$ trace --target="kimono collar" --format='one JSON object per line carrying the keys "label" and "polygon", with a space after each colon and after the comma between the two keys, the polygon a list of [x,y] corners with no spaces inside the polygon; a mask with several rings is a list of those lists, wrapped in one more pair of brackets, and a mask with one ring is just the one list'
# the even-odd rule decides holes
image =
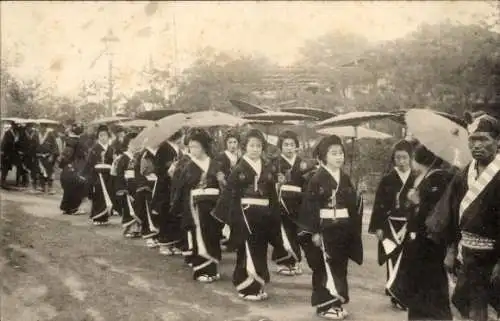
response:
{"label": "kimono collar", "polygon": [[292,158],[289,158],[284,155],[285,154],[281,154],[281,157],[286,161],[293,167],[295,163],[297,156],[295,153]]}
{"label": "kimono collar", "polygon": [[262,169],[262,160],[260,159],[256,161],[254,161],[249,158],[245,155],[244,154],[243,158],[252,168],[256,173],[257,176],[260,176]]}
{"label": "kimono collar", "polygon": [[397,167],[394,167],[394,169],[403,183],[403,185],[406,184],[407,181],[411,173],[411,169],[410,169],[405,172],[400,171]]}
{"label": "kimono collar", "polygon": [[334,170],[329,169],[327,166],[323,165],[320,166],[322,167],[330,174],[332,178],[336,181],[337,185],[340,185],[340,169]]}
{"label": "kimono collar", "polygon": [[210,165],[210,161],[211,161],[210,157],[206,157],[206,158],[202,160],[192,157],[189,158],[205,173],[207,173],[209,169]]}
{"label": "kimono collar", "polygon": [[43,144],[47,138],[49,134],[49,133],[53,131],[52,129],[48,128],[45,132],[43,136],[40,131],[39,134],[39,138],[40,144]]}
{"label": "kimono collar", "polygon": [[467,180],[468,186],[471,186],[477,179],[479,175],[477,169],[477,161],[474,159],[473,159],[470,164],[468,170]]}
{"label": "kimono collar", "polygon": [[178,145],[172,142],[168,141],[169,145],[174,149],[177,155],[179,155],[179,153],[180,149]]}
{"label": "kimono collar", "polygon": [[156,148],[154,149],[150,147],[147,147],[146,150],[149,151],[154,157],[156,154],[158,149]]}
{"label": "kimono collar", "polygon": [[108,144],[104,145],[99,142],[97,143],[102,147],[104,151],[107,151],[109,145]]}
{"label": "kimono collar", "polygon": [[226,149],[225,154],[228,158],[233,166],[237,163],[238,158],[238,154],[236,154],[232,153],[227,150]]}
{"label": "kimono collar", "polygon": [[133,159],[133,155],[130,151],[126,151],[125,150],[124,155],[126,155],[130,158],[128,159]]}

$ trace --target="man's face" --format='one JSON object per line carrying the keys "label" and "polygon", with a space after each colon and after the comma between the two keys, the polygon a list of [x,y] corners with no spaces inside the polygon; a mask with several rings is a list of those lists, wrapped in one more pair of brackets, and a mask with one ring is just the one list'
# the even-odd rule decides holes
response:
{"label": "man's face", "polygon": [[475,132],[469,135],[469,148],[472,154],[473,158],[479,162],[489,161],[496,155],[498,147],[498,143],[496,139],[490,133],[486,132]]}

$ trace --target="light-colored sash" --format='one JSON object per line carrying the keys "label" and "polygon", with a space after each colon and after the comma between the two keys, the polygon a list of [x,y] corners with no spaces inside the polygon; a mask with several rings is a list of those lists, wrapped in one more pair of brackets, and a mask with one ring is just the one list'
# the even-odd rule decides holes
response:
{"label": "light-colored sash", "polygon": [[470,184],[467,192],[462,200],[460,204],[459,215],[460,221],[464,213],[480,194],[488,185],[500,170],[500,155],[497,155],[493,161],[487,166],[481,174],[478,179]]}

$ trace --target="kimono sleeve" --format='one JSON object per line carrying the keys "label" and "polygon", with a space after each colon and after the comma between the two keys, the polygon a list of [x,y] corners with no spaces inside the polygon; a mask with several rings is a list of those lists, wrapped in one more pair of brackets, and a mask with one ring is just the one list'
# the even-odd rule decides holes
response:
{"label": "kimono sleeve", "polygon": [[388,180],[386,175],[381,180],[378,187],[376,192],[375,197],[373,208],[368,229],[368,232],[374,234],[376,230],[381,229],[384,222],[387,217],[387,214],[390,209],[390,202],[387,198],[391,196],[388,194]]}
{"label": "kimono sleeve", "polygon": [[319,214],[321,206],[320,201],[319,193],[320,189],[320,185],[318,181],[314,175],[308,182],[303,196],[303,200],[301,208],[299,212],[298,220],[299,230],[299,234],[314,234],[320,232],[320,223]]}

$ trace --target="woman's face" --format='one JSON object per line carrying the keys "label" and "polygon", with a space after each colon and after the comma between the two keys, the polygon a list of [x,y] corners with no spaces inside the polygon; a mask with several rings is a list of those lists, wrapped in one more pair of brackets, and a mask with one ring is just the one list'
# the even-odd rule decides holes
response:
{"label": "woman's face", "polygon": [[296,145],[295,140],[294,140],[290,138],[286,138],[288,139],[284,139],[281,147],[282,149],[282,153],[287,157],[292,157],[296,151],[298,146]]}
{"label": "woman's face", "polygon": [[250,139],[249,137],[246,147],[246,151],[245,149],[246,154],[250,159],[255,160],[259,159],[261,157],[263,149],[263,145],[261,140],[257,138],[253,137],[251,137]]}
{"label": "woman's face", "polygon": [[344,154],[342,146],[338,145],[333,145],[328,148],[328,150],[326,156],[326,165],[331,168],[335,169],[339,169],[343,166],[344,162]]}
{"label": "woman's face", "polygon": [[238,150],[238,146],[239,144],[237,139],[233,137],[230,137],[226,142],[227,147],[226,145],[228,151],[232,153],[234,153]]}
{"label": "woman's face", "polygon": [[190,155],[196,158],[201,158],[206,155],[206,154],[201,144],[197,141],[192,140],[188,142],[188,147]]}
{"label": "woman's face", "polygon": [[109,135],[108,133],[104,131],[100,131],[98,134],[98,139],[99,143],[103,144],[104,145],[108,144],[109,140]]}
{"label": "woman's face", "polygon": [[410,167],[410,156],[407,151],[406,151],[399,150],[394,153],[394,162],[396,167],[400,170],[404,172],[406,172]]}

